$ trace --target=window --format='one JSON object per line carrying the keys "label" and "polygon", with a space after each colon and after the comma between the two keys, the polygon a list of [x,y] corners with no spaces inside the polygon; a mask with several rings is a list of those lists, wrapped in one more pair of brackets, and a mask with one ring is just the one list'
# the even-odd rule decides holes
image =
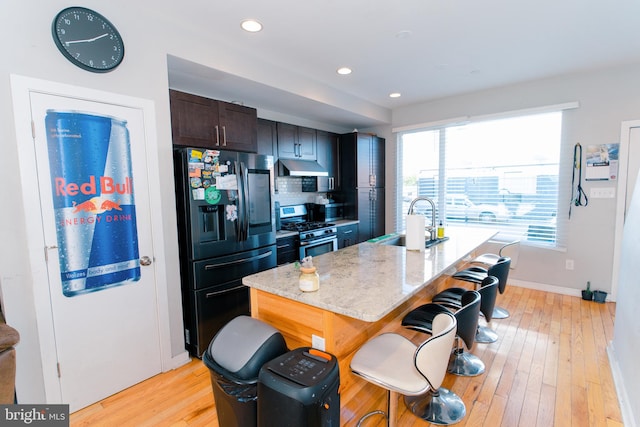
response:
{"label": "window", "polygon": [[[402,191],[399,195],[397,231],[404,230],[405,219],[410,203],[415,197],[424,196],[436,200],[438,221],[443,221],[450,225],[469,227],[489,227],[498,229],[505,239],[518,239],[548,246],[558,246],[563,240],[558,230],[558,192],[562,118],[561,110],[492,120],[480,120],[461,125],[449,125],[399,132],[399,166]],[[431,216],[428,203],[417,202],[414,209]]]}

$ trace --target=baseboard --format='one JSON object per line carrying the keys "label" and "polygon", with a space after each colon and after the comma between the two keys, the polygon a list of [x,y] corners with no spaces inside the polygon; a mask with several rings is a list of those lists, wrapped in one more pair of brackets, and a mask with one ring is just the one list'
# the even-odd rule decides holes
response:
{"label": "baseboard", "polygon": [[[515,279],[508,279],[508,286],[515,286],[519,287],[532,289],[555,293],[565,295],[581,297],[581,289],[570,288],[559,286],[545,284],[533,282],[524,281]],[[606,302],[612,302],[611,296],[609,293],[606,298]]]}
{"label": "baseboard", "polygon": [[634,416],[624,384],[624,378],[620,370],[617,359],[615,349],[612,342],[607,347],[607,352],[614,382],[616,389],[617,395],[621,410],[623,425],[627,427],[637,427]]}
{"label": "baseboard", "polygon": [[163,364],[163,372],[167,372],[171,370],[175,369],[188,363],[192,360],[191,359],[188,352],[185,351],[173,357],[167,361],[166,365]]}

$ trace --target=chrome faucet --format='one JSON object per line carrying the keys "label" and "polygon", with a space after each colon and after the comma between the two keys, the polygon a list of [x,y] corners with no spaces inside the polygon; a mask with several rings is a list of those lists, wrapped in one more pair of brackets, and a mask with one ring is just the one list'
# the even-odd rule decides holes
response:
{"label": "chrome faucet", "polygon": [[430,203],[432,212],[431,214],[432,224],[429,228],[430,236],[430,240],[436,240],[437,233],[436,216],[436,206],[433,200],[429,198],[425,197],[415,197],[411,202],[409,207],[408,214],[409,215],[413,214],[413,209],[416,202],[421,201],[426,201]]}

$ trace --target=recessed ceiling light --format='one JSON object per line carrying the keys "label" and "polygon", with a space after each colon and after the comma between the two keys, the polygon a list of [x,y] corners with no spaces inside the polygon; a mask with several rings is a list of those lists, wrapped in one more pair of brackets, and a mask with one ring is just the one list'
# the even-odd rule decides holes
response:
{"label": "recessed ceiling light", "polygon": [[350,68],[346,67],[342,67],[337,69],[337,73],[341,75],[347,75],[352,73],[352,71]]}
{"label": "recessed ceiling light", "polygon": [[389,97],[393,98],[397,98],[401,97],[401,93],[397,92],[394,92],[389,94]]}
{"label": "recessed ceiling light", "polygon": [[412,34],[413,33],[409,30],[404,30],[397,32],[395,35],[396,38],[402,39],[409,38]]}
{"label": "recessed ceiling light", "polygon": [[258,32],[262,30],[262,25],[259,21],[252,19],[247,19],[241,22],[241,26],[245,31],[250,32]]}

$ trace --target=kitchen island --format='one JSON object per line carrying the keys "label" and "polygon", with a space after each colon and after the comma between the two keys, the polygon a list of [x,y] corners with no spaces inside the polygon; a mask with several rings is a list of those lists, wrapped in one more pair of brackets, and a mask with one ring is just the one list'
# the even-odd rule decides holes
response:
{"label": "kitchen island", "polygon": [[376,243],[366,242],[313,258],[320,277],[320,290],[306,293],[299,290],[298,283],[299,272],[292,263],[245,277],[242,283],[251,288],[251,315],[268,323],[281,331],[290,349],[306,346],[322,347],[337,357],[340,365],[341,399],[341,425],[354,425],[360,416],[375,408],[385,409],[385,391],[353,375],[348,367],[354,352],[367,340],[382,332],[397,331],[410,337],[416,334],[403,330],[400,324],[402,317],[412,309],[431,300],[432,296],[444,288],[450,275],[465,265],[478,247],[495,235],[494,230],[450,227],[447,231],[448,240],[421,252],[407,251],[404,247],[383,244],[390,239],[380,238]]}

